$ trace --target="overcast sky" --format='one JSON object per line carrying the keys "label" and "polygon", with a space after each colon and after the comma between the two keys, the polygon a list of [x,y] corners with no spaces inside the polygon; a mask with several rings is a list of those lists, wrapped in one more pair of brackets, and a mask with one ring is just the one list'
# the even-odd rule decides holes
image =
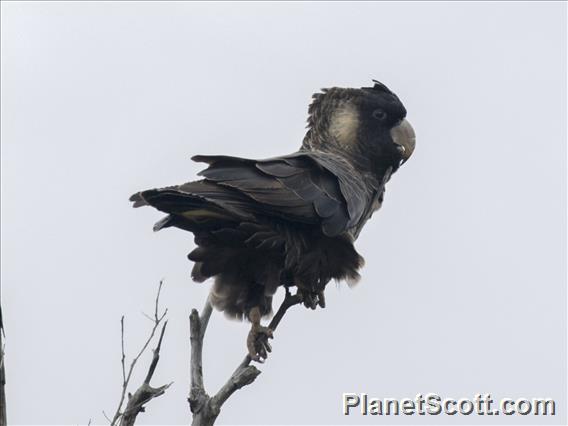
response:
{"label": "overcast sky", "polygon": [[[287,315],[273,342],[274,351],[254,384],[236,393],[223,408],[219,424],[516,423],[566,423],[566,3],[305,3],[1,2],[2,69],[2,303],[5,317],[8,413],[10,424],[105,424],[102,410],[112,414],[120,393],[120,316],[126,315],[127,356],[133,356],[152,325],[140,312],[151,312],[158,281],[164,277],[163,304],[169,308],[169,324],[153,384],[175,383],[139,417],[140,424],[188,424],[189,308],[203,306],[210,283],[193,284],[186,255],[193,249],[192,235],[175,229],[152,233],[152,224],[162,216],[152,209],[132,210],[128,198],[134,191],[192,180],[200,167],[189,159],[194,154],[224,154],[263,158],[291,152],[301,145],[310,95],[323,87],[369,85],[372,77],[386,83],[404,102],[418,138],[414,156],[389,182],[382,210],[368,223],[355,246],[367,260],[359,286],[350,290],[345,284],[328,286],[326,310],[311,311],[298,307]],[[376,398],[407,397],[434,392],[444,397],[472,397],[477,393],[490,393],[495,397],[549,397],[558,400],[557,417],[362,417],[341,415],[342,392],[365,392]],[[204,374],[208,391],[215,392],[242,358],[249,326],[214,313],[206,339]],[[138,387],[150,359],[147,354],[133,383]]]}

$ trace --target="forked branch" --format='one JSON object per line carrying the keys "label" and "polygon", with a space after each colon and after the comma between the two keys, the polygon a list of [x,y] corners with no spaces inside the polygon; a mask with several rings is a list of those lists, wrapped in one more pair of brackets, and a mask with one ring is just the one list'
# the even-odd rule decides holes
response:
{"label": "forked branch", "polygon": [[[150,387],[150,382],[157,366],[161,347],[165,331],[167,325],[167,321],[163,321],[167,313],[167,308],[163,313],[159,314],[159,299],[164,280],[160,281],[155,301],[154,312],[153,318],[149,317],[154,323],[149,336],[138,353],[132,360],[128,369],[126,369],[126,358],[124,346],[124,315],[121,319],[121,351],[122,381],[122,390],[118,406],[112,419],[108,418],[111,426],[133,426],[137,416],[140,412],[144,412],[144,405],[154,398],[161,396],[172,383],[167,384],[156,388]],[[132,374],[138,361],[147,349],[161,323],[163,322],[157,346],[153,351],[153,357],[145,379],[140,387],[132,394],[127,392],[130,382]],[[124,412],[122,410],[127,395],[128,399]]]}
{"label": "forked branch", "polygon": [[[212,312],[212,308],[208,299],[200,315],[194,308],[190,315],[191,370],[191,388],[188,400],[193,417],[192,426],[208,426],[213,425],[220,412],[222,406],[231,395],[239,389],[252,383],[260,375],[261,371],[251,364],[251,357],[247,354],[243,360],[225,383],[213,397],[209,396],[206,392],[203,380],[202,349],[204,337],[208,322]],[[297,295],[291,295],[287,288],[285,298],[268,326],[273,331],[277,328],[287,310],[302,301],[301,297]]]}

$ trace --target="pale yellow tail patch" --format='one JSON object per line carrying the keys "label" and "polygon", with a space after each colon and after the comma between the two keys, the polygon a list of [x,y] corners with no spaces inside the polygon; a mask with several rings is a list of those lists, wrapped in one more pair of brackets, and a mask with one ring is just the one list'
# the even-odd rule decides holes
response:
{"label": "pale yellow tail patch", "polygon": [[194,209],[196,210],[191,210],[183,213],[180,215],[188,219],[195,220],[211,218],[225,218],[225,216],[220,213],[219,213],[204,209]]}

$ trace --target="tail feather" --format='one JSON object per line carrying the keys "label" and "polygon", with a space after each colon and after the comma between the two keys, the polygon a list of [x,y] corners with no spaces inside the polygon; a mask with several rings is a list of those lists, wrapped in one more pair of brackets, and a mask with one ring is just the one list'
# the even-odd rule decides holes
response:
{"label": "tail feather", "polygon": [[174,222],[175,222],[174,218],[170,215],[168,215],[163,218],[154,224],[153,229],[154,233],[164,228],[168,227],[173,226]]}
{"label": "tail feather", "polygon": [[193,232],[201,227],[207,228],[210,221],[235,222],[243,220],[251,220],[254,216],[249,212],[251,200],[231,189],[205,181],[196,181],[177,186],[146,190],[132,195],[129,200],[133,202],[133,207],[139,207],[148,205],[170,215],[155,224],[154,229],[158,230],[168,227],[173,226]]}
{"label": "tail feather", "polygon": [[148,205],[148,204],[144,199],[141,192],[140,192],[133,194],[128,200],[133,202],[133,207],[136,208]]}

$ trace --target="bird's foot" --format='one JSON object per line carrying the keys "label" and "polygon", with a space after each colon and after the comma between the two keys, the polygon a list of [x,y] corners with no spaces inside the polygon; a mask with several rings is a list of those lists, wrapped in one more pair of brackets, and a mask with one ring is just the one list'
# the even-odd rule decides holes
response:
{"label": "bird's foot", "polygon": [[257,307],[253,307],[250,311],[248,315],[252,325],[247,338],[247,347],[250,358],[255,361],[262,363],[266,360],[267,356],[272,350],[271,346],[268,341],[269,338],[273,338],[273,332],[270,328],[262,326],[260,323],[261,317],[260,309]]}
{"label": "bird's foot", "polygon": [[302,302],[306,308],[310,309],[315,310],[317,306],[324,308],[326,307],[325,300],[324,291],[314,292],[308,290],[298,289],[297,295],[301,297]]}
{"label": "bird's foot", "polygon": [[251,359],[260,363],[262,363],[266,360],[268,355],[272,350],[270,343],[268,341],[269,338],[273,338],[273,331],[269,328],[253,323],[247,338],[247,343],[248,353]]}

